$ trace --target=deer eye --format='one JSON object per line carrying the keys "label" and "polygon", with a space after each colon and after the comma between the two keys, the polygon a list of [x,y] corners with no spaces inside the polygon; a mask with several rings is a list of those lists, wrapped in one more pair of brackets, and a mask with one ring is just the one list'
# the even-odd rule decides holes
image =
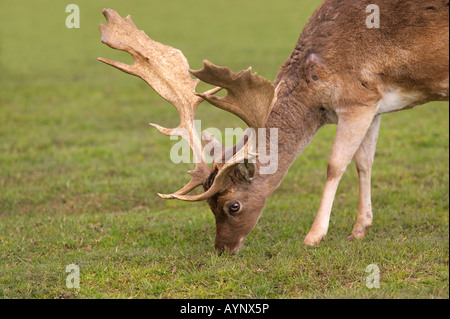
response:
{"label": "deer eye", "polygon": [[232,214],[239,212],[241,208],[241,206],[239,202],[235,202],[230,205],[229,206],[229,212]]}

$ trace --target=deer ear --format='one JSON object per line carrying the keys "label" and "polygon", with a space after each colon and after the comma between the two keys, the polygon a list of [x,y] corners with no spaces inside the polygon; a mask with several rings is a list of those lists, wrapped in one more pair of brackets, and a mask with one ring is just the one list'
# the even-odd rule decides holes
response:
{"label": "deer ear", "polygon": [[248,162],[247,160],[243,163],[239,163],[237,166],[238,170],[247,181],[251,181],[255,175],[256,171],[256,164],[254,163]]}

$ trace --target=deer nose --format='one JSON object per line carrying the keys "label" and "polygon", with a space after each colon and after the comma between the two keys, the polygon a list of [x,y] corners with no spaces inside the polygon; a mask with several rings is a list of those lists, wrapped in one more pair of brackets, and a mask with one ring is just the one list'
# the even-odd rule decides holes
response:
{"label": "deer nose", "polygon": [[245,236],[243,236],[234,244],[228,244],[218,243],[216,242],[215,246],[215,250],[217,251],[219,255],[222,255],[223,253],[227,253],[230,255],[236,255],[239,251],[243,244],[243,239],[244,241]]}
{"label": "deer nose", "polygon": [[222,255],[225,253],[227,253],[229,255],[235,255],[239,252],[239,248],[230,248],[227,246],[220,247],[216,246],[215,249],[220,257]]}

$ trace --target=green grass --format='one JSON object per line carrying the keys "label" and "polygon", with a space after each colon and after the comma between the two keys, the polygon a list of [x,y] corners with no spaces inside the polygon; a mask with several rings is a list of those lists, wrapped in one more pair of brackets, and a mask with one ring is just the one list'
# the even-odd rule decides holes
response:
{"label": "green grass", "polygon": [[[169,160],[169,151],[174,142],[148,126],[149,121],[170,127],[177,124],[176,112],[141,80],[122,73],[97,61],[98,56],[129,61],[129,57],[100,43],[99,23],[105,22],[100,10],[104,7],[114,8],[122,15],[131,14],[137,26],[155,39],[183,50],[193,68],[200,68],[204,59],[239,70],[252,65],[255,71],[270,79],[274,78],[281,63],[288,57],[306,20],[318,4],[316,0],[208,1],[204,0],[162,1],[76,1],[81,10],[81,29],[65,28],[65,3],[41,0],[20,4],[16,2],[0,2],[0,298],[433,298],[449,298],[449,109],[447,103],[435,103],[383,117],[373,176],[374,227],[363,241],[346,241],[356,219],[358,190],[356,171],[352,163],[342,180],[334,206],[329,234],[320,247],[306,248],[301,244],[315,217],[324,184],[328,154],[334,137],[335,126],[324,127],[294,164],[284,181],[270,199],[257,226],[246,240],[246,244],[237,256],[217,256],[213,249],[215,228],[214,219],[205,203],[186,203],[159,199],[155,193],[173,191],[187,181],[189,165],[174,165]],[[241,125],[239,119],[205,104],[199,107],[198,114],[205,126],[222,128]],[[80,289],[67,289],[65,266],[79,264],[81,275]],[[380,270],[380,290],[365,287],[366,266],[376,263]]]}

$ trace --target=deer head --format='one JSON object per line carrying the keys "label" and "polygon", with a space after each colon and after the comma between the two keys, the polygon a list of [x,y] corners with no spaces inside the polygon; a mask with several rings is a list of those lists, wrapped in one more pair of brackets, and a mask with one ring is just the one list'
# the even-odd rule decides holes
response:
{"label": "deer head", "polygon": [[[180,122],[177,128],[170,129],[154,124],[150,124],[165,135],[177,135],[186,141],[190,146],[194,155],[195,169],[189,172],[191,179],[188,184],[172,194],[158,194],[161,198],[188,201],[207,201],[215,217],[216,223],[216,232],[215,247],[217,251],[233,253],[240,248],[244,239],[257,222],[268,197],[267,193],[258,181],[262,179],[258,171],[259,164],[257,152],[258,128],[264,128],[277,96],[277,91],[271,82],[248,69],[237,73],[231,72],[228,68],[216,66],[205,60],[203,69],[196,71],[190,70],[187,60],[181,51],[155,41],[148,37],[144,32],[137,29],[129,16],[123,20],[114,10],[104,8],[103,13],[107,21],[107,26],[101,24],[102,42],[113,48],[130,53],[134,59],[134,64],[130,65],[102,58],[98,59],[125,72],[139,77],[149,84],[159,95],[175,106],[180,116]],[[219,108],[235,114],[249,126],[243,139],[230,149],[226,150],[206,131],[202,133],[203,145],[194,127],[194,118],[197,107],[204,100]],[[197,93],[195,90],[200,80],[218,87],[203,93]],[[199,186],[203,186],[204,193],[197,195],[188,195]],[[210,168],[205,157],[206,151],[215,160]],[[223,88],[227,90],[226,96],[220,97],[213,95]],[[189,73],[193,74],[198,79],[193,79]]]}

